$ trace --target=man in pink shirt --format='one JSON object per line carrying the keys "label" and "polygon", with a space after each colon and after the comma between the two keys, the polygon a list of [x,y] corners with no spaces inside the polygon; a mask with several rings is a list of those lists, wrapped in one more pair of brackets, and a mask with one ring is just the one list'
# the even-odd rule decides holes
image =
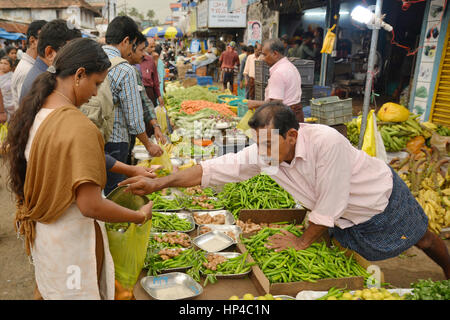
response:
{"label": "man in pink shirt", "polygon": [[278,101],[290,107],[294,112],[298,122],[304,122],[304,116],[301,103],[301,97],[302,93],[301,86],[301,77],[299,72],[295,66],[283,55],[284,47],[283,42],[278,39],[272,39],[264,42],[262,53],[264,60],[269,66],[270,75],[265,92],[265,101],[249,100],[248,105],[249,109],[255,109],[269,101]]}
{"label": "man in pink shirt", "polygon": [[289,107],[278,102],[272,102],[259,107],[249,122],[249,126],[255,130],[257,144],[252,145],[235,154],[230,153],[218,158],[205,161],[198,165],[169,176],[157,179],[138,177],[130,178],[120,184],[129,185],[128,190],[136,194],[145,195],[169,187],[188,187],[200,184],[204,187],[242,181],[264,172],[268,174],[306,208],[310,210],[308,227],[300,238],[286,231],[283,235],[275,235],[271,237],[272,248],[278,251],[291,247],[300,250],[306,249],[327,230],[345,247],[355,251],[370,261],[383,260],[397,256],[414,245],[421,249],[442,268],[447,279],[450,278],[450,256],[444,241],[428,230],[428,218],[407,187],[394,170],[381,160],[369,156],[364,152],[353,147],[348,140],[336,130],[324,125],[298,123],[293,112]]}

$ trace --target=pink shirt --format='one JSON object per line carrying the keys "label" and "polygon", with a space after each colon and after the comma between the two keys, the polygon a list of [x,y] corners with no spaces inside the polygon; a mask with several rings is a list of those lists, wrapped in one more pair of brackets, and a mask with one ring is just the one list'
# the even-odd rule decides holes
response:
{"label": "pink shirt", "polygon": [[285,57],[276,62],[269,70],[270,76],[265,93],[265,99],[267,100],[271,99],[278,100],[282,100],[284,104],[290,106],[298,104],[301,102],[301,96],[302,92],[301,87],[301,77],[296,67]]}
{"label": "pink shirt", "polygon": [[[364,152],[353,147],[348,140],[336,130],[325,125],[300,123],[300,127],[293,161],[289,164],[284,162],[280,164],[276,173],[268,173],[272,178],[306,208],[310,209],[309,220],[313,223],[329,227],[336,226],[343,229],[365,222],[375,215],[384,211],[388,204],[393,185],[392,174],[387,164],[377,158],[371,157]],[[262,172],[267,171],[267,166],[258,158],[258,146],[254,144],[235,154],[231,153],[200,163],[203,169],[202,186],[221,185],[226,183],[244,181]]]}

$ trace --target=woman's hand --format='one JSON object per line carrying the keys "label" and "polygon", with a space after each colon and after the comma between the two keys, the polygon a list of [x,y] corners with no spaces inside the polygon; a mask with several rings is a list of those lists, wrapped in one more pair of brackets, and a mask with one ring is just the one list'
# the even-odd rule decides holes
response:
{"label": "woman's hand", "polygon": [[151,200],[150,202],[140,208],[138,212],[140,212],[144,217],[144,219],[142,223],[140,224],[143,224],[148,221],[152,219],[152,211],[153,203]]}

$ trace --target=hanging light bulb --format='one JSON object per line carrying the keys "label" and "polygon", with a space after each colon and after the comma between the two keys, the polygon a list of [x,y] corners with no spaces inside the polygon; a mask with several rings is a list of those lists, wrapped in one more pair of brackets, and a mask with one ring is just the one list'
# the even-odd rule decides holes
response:
{"label": "hanging light bulb", "polygon": [[375,14],[367,8],[364,7],[360,5],[358,5],[352,10],[351,15],[352,19],[353,19],[358,22],[362,23],[367,24],[373,20],[375,16]]}

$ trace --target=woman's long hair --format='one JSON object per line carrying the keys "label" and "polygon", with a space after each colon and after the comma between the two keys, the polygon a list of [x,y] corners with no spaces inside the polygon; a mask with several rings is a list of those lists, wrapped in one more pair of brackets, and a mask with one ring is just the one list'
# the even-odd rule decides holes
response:
{"label": "woman's long hair", "polygon": [[9,171],[8,187],[16,194],[19,204],[22,204],[24,199],[24,187],[27,164],[25,157],[25,150],[29,137],[29,133],[34,121],[35,117],[45,102],[47,98],[55,89],[57,82],[57,78],[63,79],[69,76],[74,75],[79,68],[84,67],[87,75],[94,73],[101,73],[108,69],[111,65],[110,61],[100,45],[91,39],[83,39],[79,38],[71,41],[58,51],[53,64],[56,72],[52,73],[48,71],[36,78],[29,93],[23,99],[18,109],[13,116],[9,124],[7,137],[2,148]]}

